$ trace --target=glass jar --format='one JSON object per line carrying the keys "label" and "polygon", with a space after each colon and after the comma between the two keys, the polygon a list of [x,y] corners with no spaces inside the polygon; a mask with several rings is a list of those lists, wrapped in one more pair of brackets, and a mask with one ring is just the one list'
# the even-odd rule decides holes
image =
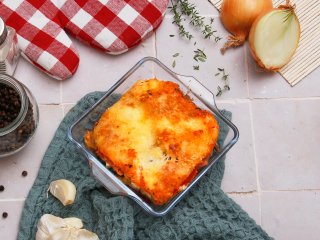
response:
{"label": "glass jar", "polygon": [[9,75],[4,74],[0,74],[0,158],[11,155],[21,150],[29,143],[35,132],[39,121],[39,113],[38,106],[32,94],[27,87]]}
{"label": "glass jar", "polygon": [[8,74],[9,75],[13,75],[14,72],[16,68],[20,54],[20,50],[18,46],[18,43],[16,31],[12,28],[8,26],[6,26],[4,22],[0,17],[0,73]]}

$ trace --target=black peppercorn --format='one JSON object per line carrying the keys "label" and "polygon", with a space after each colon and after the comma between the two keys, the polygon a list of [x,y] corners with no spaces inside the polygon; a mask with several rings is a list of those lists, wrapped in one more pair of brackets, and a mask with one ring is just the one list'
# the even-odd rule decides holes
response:
{"label": "black peppercorn", "polygon": [[0,192],[4,191],[5,189],[6,188],[2,185],[0,185]]}
{"label": "black peppercorn", "polygon": [[3,218],[7,218],[8,217],[8,213],[7,212],[3,212],[2,215]]}
{"label": "black peppercorn", "polygon": [[23,177],[25,177],[29,174],[28,173],[27,171],[23,171],[22,174]]}

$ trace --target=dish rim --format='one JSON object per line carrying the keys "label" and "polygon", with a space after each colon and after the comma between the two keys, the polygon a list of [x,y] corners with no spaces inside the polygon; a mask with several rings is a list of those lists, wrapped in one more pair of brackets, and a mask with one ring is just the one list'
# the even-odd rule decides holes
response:
{"label": "dish rim", "polygon": [[[166,215],[175,205],[183,199],[183,198],[196,183],[210,170],[212,166],[228,152],[239,139],[239,131],[235,125],[221,113],[216,104],[214,94],[193,76],[179,74],[173,71],[155,57],[145,57],[140,60],[129,70],[112,86],[99,98],[99,100],[86,110],[73,122],[69,125],[67,134],[69,138],[86,157],[89,163],[93,176],[110,192],[115,195],[127,196],[132,199],[149,214],[159,217]],[[114,92],[131,74],[148,61],[152,61],[183,84],[184,85],[189,88],[193,95],[195,95],[200,101],[223,121],[233,132],[233,136],[231,140],[227,142],[218,154],[210,157],[207,165],[200,170],[195,178],[189,183],[185,189],[177,194],[166,204],[162,206],[156,206],[156,205],[147,203],[141,196],[141,194],[137,193],[129,186],[123,182],[110,170],[106,166],[102,164],[102,160],[95,157],[79,142],[73,137],[72,131],[77,125],[82,120],[97,106]],[[194,85],[196,87],[200,88],[200,94],[194,93],[190,86],[186,86],[186,82],[182,82],[182,79],[189,79],[189,83]],[[206,99],[200,95],[202,90],[206,90],[208,94],[213,98],[210,99]]]}

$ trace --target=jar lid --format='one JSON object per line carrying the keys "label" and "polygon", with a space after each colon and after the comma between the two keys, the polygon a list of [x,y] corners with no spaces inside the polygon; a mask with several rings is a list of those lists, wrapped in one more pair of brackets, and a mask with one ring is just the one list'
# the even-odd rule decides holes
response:
{"label": "jar lid", "polygon": [[0,16],[0,44],[2,44],[5,40],[7,36],[7,28],[2,18]]}

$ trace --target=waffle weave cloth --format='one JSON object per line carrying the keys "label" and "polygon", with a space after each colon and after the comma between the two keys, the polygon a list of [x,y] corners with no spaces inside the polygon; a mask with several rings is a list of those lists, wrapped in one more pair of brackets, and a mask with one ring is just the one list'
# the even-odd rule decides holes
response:
{"label": "waffle weave cloth", "polygon": [[[189,192],[180,203],[175,206],[165,217],[154,217],[144,212],[144,210],[129,198],[110,194],[106,189],[91,176],[91,172],[85,157],[78,151],[76,146],[68,139],[67,130],[71,123],[90,107],[102,96],[102,92],[94,92],[84,96],[66,116],[61,123],[45,154],[36,179],[26,199],[19,226],[18,240],[30,240],[35,239],[38,221],[42,215],[47,213],[62,217],[77,217],[82,219],[85,228],[96,233],[101,240],[115,240],[150,239],[155,240],[196,239],[239,240],[245,239],[250,240],[271,239],[264,230],[251,219],[246,212],[224,193],[220,188],[224,170],[224,159],[220,159],[213,167]],[[75,201],[72,205],[65,207],[50,194],[47,198],[47,190],[50,182],[61,178],[71,180],[77,186],[77,193]],[[226,126],[220,122],[220,128],[219,145],[223,143],[228,131]],[[226,117],[231,118],[231,113],[227,111],[222,111]]]}

